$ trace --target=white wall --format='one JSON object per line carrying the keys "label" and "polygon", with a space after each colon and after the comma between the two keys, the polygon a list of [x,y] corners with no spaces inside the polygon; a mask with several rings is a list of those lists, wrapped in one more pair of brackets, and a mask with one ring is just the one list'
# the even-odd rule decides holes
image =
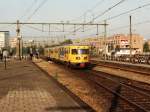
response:
{"label": "white wall", "polygon": [[8,47],[9,45],[9,32],[0,32],[0,48],[4,47]]}

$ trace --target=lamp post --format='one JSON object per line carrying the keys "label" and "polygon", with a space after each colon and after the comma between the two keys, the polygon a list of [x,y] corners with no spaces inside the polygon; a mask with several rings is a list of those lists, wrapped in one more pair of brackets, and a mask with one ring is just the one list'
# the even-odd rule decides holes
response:
{"label": "lamp post", "polygon": [[17,29],[16,30],[17,34],[18,46],[17,45],[18,49],[18,55],[20,61],[21,59],[21,40],[20,31],[20,27],[19,20],[17,20]]}
{"label": "lamp post", "polygon": [[105,24],[104,27],[104,63],[106,61],[106,57],[107,49],[107,38],[106,40],[107,36],[107,23],[106,25],[107,21],[105,19],[104,24]]}
{"label": "lamp post", "polygon": [[130,15],[130,61],[131,63],[132,51],[132,17]]}

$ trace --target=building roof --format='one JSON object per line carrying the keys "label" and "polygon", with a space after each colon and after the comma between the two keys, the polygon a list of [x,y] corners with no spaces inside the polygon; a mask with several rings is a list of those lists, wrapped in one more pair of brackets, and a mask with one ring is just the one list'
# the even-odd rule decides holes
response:
{"label": "building roof", "polygon": [[1,32],[10,32],[8,31],[0,31]]}

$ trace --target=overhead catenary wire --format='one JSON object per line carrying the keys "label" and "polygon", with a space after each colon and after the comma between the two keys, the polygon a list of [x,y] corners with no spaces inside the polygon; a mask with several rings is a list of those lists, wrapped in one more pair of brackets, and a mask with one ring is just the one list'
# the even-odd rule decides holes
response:
{"label": "overhead catenary wire", "polygon": [[[26,16],[27,12],[28,14],[29,12],[33,7],[36,1],[37,0],[34,0],[30,7],[28,8],[27,9],[23,15],[18,18],[21,19]],[[1,27],[0,28],[7,28],[15,24],[8,24],[7,26]]]}
{"label": "overhead catenary wire", "polygon": [[127,11],[119,14],[105,19],[106,20],[112,20],[113,19],[121,16],[127,14],[131,12],[133,12],[137,10],[142,9],[142,8],[150,6],[150,3],[146,4],[145,4],[141,6],[138,6],[138,7]]}
{"label": "overhead catenary wire", "polygon": [[[121,16],[129,13],[140,9],[146,7],[150,6],[150,3],[149,3],[139,6],[138,7],[127,11],[119,14],[105,19],[106,20],[112,20],[113,19]],[[121,26],[116,28],[110,29],[113,30],[123,28],[129,27],[129,25],[124,25],[126,26]],[[141,22],[134,24],[135,25],[140,25],[141,24],[150,22],[150,20],[145,21]],[[92,30],[92,28],[87,29],[90,30]],[[96,27],[95,26],[95,28],[96,28]],[[86,30],[85,29],[85,31],[86,31]]]}
{"label": "overhead catenary wire", "polygon": [[[136,8],[130,10],[116,15],[105,19],[108,20],[112,20],[113,19],[121,16],[127,14],[131,12],[133,12],[137,10],[145,7],[150,6],[150,3],[146,4],[145,4]],[[75,31],[77,31],[82,28],[83,27],[79,28],[79,29],[77,27]],[[69,33],[71,33],[75,32],[73,31],[71,32]],[[123,27],[125,27],[124,25]],[[85,29],[84,31],[86,31]],[[120,29],[120,28],[119,27],[119,29]]]}
{"label": "overhead catenary wire", "polygon": [[[150,3],[149,3],[139,6],[138,7],[127,11],[119,14],[105,19],[106,20],[112,20],[113,19],[121,16],[127,14],[131,12],[133,12],[142,8],[144,8],[150,6]],[[128,25],[124,26],[123,26],[116,28],[109,30],[112,31],[116,29],[125,28],[130,26]],[[133,25],[137,25],[149,22],[150,21],[145,21],[141,23],[137,23]],[[88,30],[90,30],[89,28]],[[91,27],[91,29],[92,29],[92,28]]]}
{"label": "overhead catenary wire", "polygon": [[[39,6],[35,9],[33,13],[29,16],[27,21],[29,21],[33,16],[42,6],[43,4],[44,6],[44,3],[48,0],[43,0]],[[102,16],[105,12],[106,13],[112,9],[125,1],[126,0],[121,0],[121,1],[109,8],[105,11],[104,12],[103,14],[102,12]],[[79,30],[81,28],[77,28],[72,32],[75,32]],[[93,8],[97,7],[98,5],[97,3]],[[97,18],[99,16],[98,14]],[[100,2],[101,3],[103,0]],[[96,19],[95,17],[94,19]],[[88,23],[90,23],[89,21]],[[35,27],[34,29],[36,29]],[[38,28],[37,30],[39,30]],[[91,10],[92,10],[92,9],[91,8]]]}
{"label": "overhead catenary wire", "polygon": [[[127,28],[129,28],[130,25],[123,25],[125,26],[120,26],[115,28],[109,29],[109,32],[122,29]],[[150,23],[150,20],[145,20],[145,21],[134,23],[136,24],[131,24],[134,26],[142,25],[145,24]],[[98,34],[103,34],[105,32],[101,32]]]}
{"label": "overhead catenary wire", "polygon": [[31,4],[26,10],[22,16],[21,15],[19,19],[23,19],[32,9],[34,6],[36,2],[36,0],[34,0]]}
{"label": "overhead catenary wire", "polygon": [[[86,23],[90,23],[100,17],[104,15],[108,12],[112,10],[114,8],[125,2],[127,0],[122,0],[118,2],[110,7],[100,14],[93,18],[93,20]],[[75,32],[81,29],[83,27],[78,27],[80,28],[76,28]],[[73,32],[72,31],[72,33],[73,33]]]}
{"label": "overhead catenary wire", "polygon": [[[130,26],[128,25],[122,25],[124,26],[120,26],[115,28],[110,29],[109,31],[112,31],[120,29],[128,28]],[[132,25],[135,26],[140,25],[148,23],[150,23],[150,20],[143,20],[145,21],[138,22]],[[92,30],[93,29],[93,30],[97,28],[95,27],[93,28],[90,28],[85,30],[85,32],[88,31]]]}
{"label": "overhead catenary wire", "polygon": [[[144,21],[138,22],[132,25],[134,26],[141,25],[145,24],[150,23],[150,20],[146,20]],[[122,26],[115,28],[109,30],[109,33],[111,31],[118,30],[126,28],[130,27],[128,26],[130,25],[125,25],[123,26]],[[98,36],[95,34],[91,34],[87,35],[81,37],[94,36]],[[105,32],[100,32],[99,35],[103,34]],[[85,31],[91,30],[92,29],[89,29]],[[96,28],[96,27],[95,26],[95,28]]]}
{"label": "overhead catenary wire", "polygon": [[75,21],[85,16],[86,13],[93,10],[103,3],[104,3],[105,0],[102,0],[100,1],[93,6],[92,8],[88,9],[80,16],[74,19],[68,21]]}
{"label": "overhead catenary wire", "polygon": [[[74,32],[74,31],[70,31],[69,30],[67,31],[67,30],[59,29],[58,27],[57,30],[51,30],[51,28],[49,27],[48,30],[45,30],[46,28],[44,29],[43,27],[42,28],[38,28],[30,25],[23,25],[29,28],[36,30],[36,31],[40,31],[40,32],[62,32],[63,33],[63,32]],[[83,31],[80,31],[83,32]],[[50,25],[50,24],[49,24]],[[42,25],[43,26],[43,25]],[[55,27],[56,28],[56,27]]]}
{"label": "overhead catenary wire", "polygon": [[34,11],[27,19],[28,22],[36,13],[48,0],[43,0]]}
{"label": "overhead catenary wire", "polygon": [[[112,10],[114,8],[125,2],[127,0],[122,0],[120,1],[107,9],[105,11],[93,18],[93,20],[95,20],[104,15],[108,12]],[[90,22],[91,22],[91,21],[90,20]]]}
{"label": "overhead catenary wire", "polygon": [[[129,28],[129,25],[126,25],[122,26],[108,30],[110,31],[119,30],[120,29]],[[131,25],[135,26],[140,25],[148,23],[150,23],[150,20],[146,20],[146,21],[139,22]]]}
{"label": "overhead catenary wire", "polygon": [[[111,19],[121,16],[121,15],[129,13],[137,10],[148,6],[150,5],[150,3],[146,4],[145,4],[136,8],[130,10],[122,13],[109,18],[106,19]],[[118,29],[125,28],[129,26],[120,26],[122,27],[118,27]],[[117,28],[113,28],[115,29],[110,29],[110,31],[115,30],[116,29],[117,31]],[[137,24],[141,24],[143,23],[139,23]],[[72,33],[74,32],[69,32]],[[78,30],[77,28],[76,30]]]}

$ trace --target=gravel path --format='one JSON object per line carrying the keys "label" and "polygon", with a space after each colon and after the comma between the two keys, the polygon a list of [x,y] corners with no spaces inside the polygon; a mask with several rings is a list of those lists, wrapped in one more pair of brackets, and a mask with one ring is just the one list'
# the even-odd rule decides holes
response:
{"label": "gravel path", "polygon": [[34,62],[40,67],[49,73],[49,75],[50,75],[56,78],[56,79],[70,90],[79,97],[85,102],[89,105],[95,110],[98,112],[108,112],[108,108],[110,107],[110,99],[106,97],[108,96],[107,92],[101,93],[101,91],[96,88],[94,84],[93,84],[88,80],[84,78],[83,80],[81,77],[78,77],[74,74],[65,69],[59,67],[55,64],[51,62],[47,62],[42,60],[35,60]]}
{"label": "gravel path", "polygon": [[113,75],[122,77],[133,80],[146,83],[149,84],[150,84],[150,76],[149,75],[145,75],[137,73],[129,72],[130,71],[125,71],[118,69],[109,68],[100,66],[98,66],[94,68],[94,70],[103,72],[107,73],[111,73]]}

